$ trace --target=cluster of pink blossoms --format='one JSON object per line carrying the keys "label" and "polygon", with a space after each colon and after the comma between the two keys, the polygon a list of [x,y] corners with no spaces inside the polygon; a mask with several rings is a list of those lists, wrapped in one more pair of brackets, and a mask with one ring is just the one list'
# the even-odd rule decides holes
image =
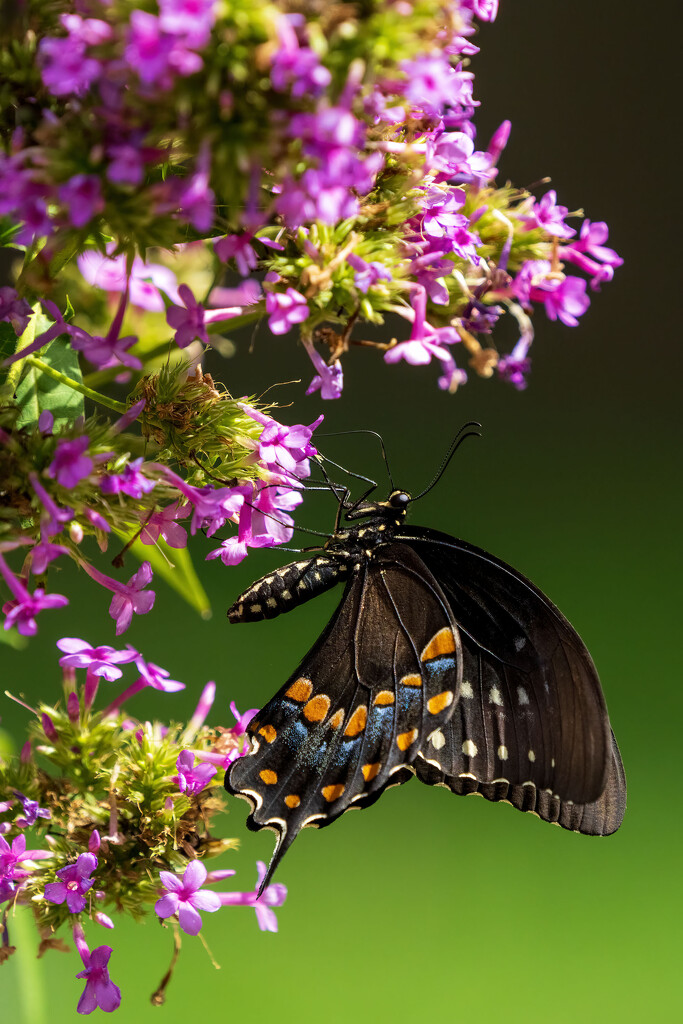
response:
{"label": "cluster of pink blossoms", "polygon": [[[104,944],[90,951],[83,928],[85,918],[111,931],[116,925],[102,907],[129,902],[133,874],[140,874],[140,910],[151,903],[160,920],[174,919],[185,934],[195,936],[203,926],[200,912],[214,912],[226,906],[252,906],[261,931],[278,931],[275,909],[284,903],[288,889],[281,883],[264,887],[265,865],[258,861],[258,882],[252,891],[219,891],[207,888],[236,874],[232,868],[208,871],[202,860],[181,857],[170,823],[174,823],[181,841],[196,818],[208,832],[211,815],[219,807],[211,802],[214,776],[246,751],[246,727],[256,709],[240,714],[231,702],[236,724],[230,729],[207,730],[205,723],[217,689],[212,681],[205,686],[194,713],[180,735],[161,724],[142,724],[129,717],[121,706],[146,686],[169,694],[184,688],[184,684],[168,678],[169,672],[150,662],[129,645],[122,651],[105,645],[94,647],[78,637],[58,640],[67,698],[64,712],[55,707],[38,715],[31,740],[25,745],[19,765],[0,761],[0,781],[4,797],[0,804],[0,906],[31,905],[47,949],[62,924],[70,928],[84,968],[76,977],[87,982],[78,1004],[78,1013],[118,1009],[122,992],[111,980],[107,969],[113,947]],[[100,681],[118,682],[126,664],[134,664],[139,676],[98,712],[94,706]],[[85,770],[78,757],[84,757],[93,775],[87,802],[81,805],[72,788]],[[128,798],[142,769],[147,775],[145,790],[134,802]],[[30,828],[50,849],[27,849],[25,830]],[[122,852],[136,865],[123,876],[118,868]],[[9,945],[7,914],[0,918],[3,946]],[[34,796],[24,795],[13,782],[19,773]],[[159,833],[150,858],[150,822],[156,822]],[[204,857],[220,851],[220,844],[214,839]],[[77,686],[76,673],[85,670],[85,684]],[[203,832],[196,832],[196,843],[201,856]],[[175,775],[168,771],[176,750]],[[115,765],[111,763],[111,749],[119,753]],[[65,802],[59,797],[64,791],[73,795]],[[32,748],[43,756],[39,767]],[[137,836],[142,822],[144,840]]]}

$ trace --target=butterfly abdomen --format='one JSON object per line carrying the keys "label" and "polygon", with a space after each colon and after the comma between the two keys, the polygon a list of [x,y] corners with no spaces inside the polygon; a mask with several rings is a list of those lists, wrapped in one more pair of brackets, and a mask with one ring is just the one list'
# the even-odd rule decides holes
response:
{"label": "butterfly abdomen", "polygon": [[348,574],[348,563],[342,559],[322,554],[311,558],[291,563],[259,579],[240,596],[227,612],[230,622],[246,622],[272,618],[305,602],[346,579]]}

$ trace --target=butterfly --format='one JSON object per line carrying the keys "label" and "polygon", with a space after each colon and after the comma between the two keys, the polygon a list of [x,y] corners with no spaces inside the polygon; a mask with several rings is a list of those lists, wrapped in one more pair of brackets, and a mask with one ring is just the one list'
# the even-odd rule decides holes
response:
{"label": "butterfly", "polygon": [[425,784],[445,786],[458,795],[478,793],[574,831],[592,835],[611,835],[622,823],[626,801],[625,775],[596,670],[582,639],[551,601],[522,574],[483,550],[439,531],[404,523],[412,496],[394,488],[385,501],[341,499],[335,530],[320,550],[258,579],[227,611],[231,623],[267,619],[289,610],[344,582],[343,597],[331,620],[295,672],[249,724],[250,751],[232,764],[224,779],[227,791],[250,802],[249,829],[274,829],[278,839],[262,889],[302,827],[329,825],[348,809],[369,807],[389,787],[416,777]]}

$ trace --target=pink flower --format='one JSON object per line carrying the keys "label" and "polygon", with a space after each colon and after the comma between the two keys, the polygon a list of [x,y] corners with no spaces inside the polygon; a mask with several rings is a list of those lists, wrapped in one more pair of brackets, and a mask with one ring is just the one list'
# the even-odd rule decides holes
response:
{"label": "pink flower", "polygon": [[144,561],[140,568],[130,579],[127,584],[123,584],[107,576],[88,563],[81,562],[83,569],[97,582],[114,593],[109,612],[112,618],[116,620],[116,636],[120,635],[127,630],[132,620],[133,613],[145,614],[152,610],[155,600],[155,593],[151,591],[143,592],[145,587],[151,582],[153,574],[150,562]]}
{"label": "pink flower", "polygon": [[258,861],[257,866],[258,876],[256,889],[252,892],[244,893],[240,892],[224,893],[219,894],[220,905],[240,905],[253,907],[256,913],[258,925],[261,930],[278,932],[278,924],[276,916],[272,908],[282,906],[287,896],[287,889],[285,885],[277,883],[269,885],[261,892],[267,873],[265,863]]}
{"label": "pink flower", "polygon": [[98,1007],[106,1012],[112,1012],[119,1007],[121,1000],[121,990],[109,979],[108,964],[113,948],[104,945],[96,948],[91,953],[85,941],[82,925],[76,924],[72,933],[85,969],[75,977],[86,980],[86,985],[78,1003],[77,1012],[83,1014],[89,1014]]}
{"label": "pink flower", "polygon": [[46,884],[44,895],[47,900],[56,904],[66,903],[70,913],[75,914],[79,913],[86,907],[86,900],[85,895],[93,885],[94,881],[90,876],[97,866],[99,860],[91,853],[81,853],[75,864],[68,865],[56,872],[60,882]]}
{"label": "pink flower", "polygon": [[72,441],[63,440],[58,443],[54,458],[47,471],[47,475],[56,480],[63,487],[69,489],[74,487],[89,475],[93,468],[93,461],[91,457],[85,454],[90,443],[87,434]]}
{"label": "pink flower", "polygon": [[203,863],[193,859],[184,871],[182,881],[174,874],[164,871],[160,872],[160,878],[166,893],[155,903],[155,911],[160,918],[165,919],[177,914],[181,928],[186,934],[195,935],[201,930],[202,922],[199,910],[214,912],[221,908],[221,900],[218,894],[208,891],[201,891],[201,887],[206,880],[208,872]]}
{"label": "pink flower", "polygon": [[309,317],[309,309],[307,299],[292,287],[288,287],[285,292],[269,292],[266,297],[266,308],[269,315],[269,327],[272,333],[278,335],[286,334],[294,325],[302,322]]}

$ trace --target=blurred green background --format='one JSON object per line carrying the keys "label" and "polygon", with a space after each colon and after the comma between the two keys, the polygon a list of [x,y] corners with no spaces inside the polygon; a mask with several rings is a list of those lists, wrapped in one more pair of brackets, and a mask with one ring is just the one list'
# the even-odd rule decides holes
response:
{"label": "blurred green background", "polygon": [[[621,831],[598,840],[568,833],[513,810],[412,783],[387,793],[367,814],[347,814],[328,830],[303,832],[277,873],[290,890],[277,935],[259,933],[252,909],[230,908],[206,917],[202,935],[222,969],[216,972],[199,940],[186,939],[165,1009],[155,1010],[147,1002],[169,963],[171,940],[151,916],[145,926],[118,924],[114,934],[90,927],[91,946],[108,941],[115,947],[110,972],[123,991],[122,1019],[130,1022],[211,1017],[395,1024],[422,1019],[516,1023],[676,1020],[680,1011],[680,847],[683,836],[677,789],[682,712],[680,639],[681,353],[672,258],[681,235],[672,229],[665,188],[671,177],[666,122],[674,44],[665,5],[657,5],[660,27],[647,24],[641,3],[503,1],[498,22],[480,32],[483,54],[474,60],[480,145],[504,116],[514,123],[501,174],[522,185],[551,174],[561,202],[611,225],[610,241],[627,260],[575,330],[548,323],[539,313],[530,388],[521,394],[498,382],[472,381],[454,397],[437,391],[435,368],[385,367],[374,353],[357,349],[346,362],[346,394],[338,404],[303,398],[303,384],[284,388],[276,397],[294,404],[281,418],[308,423],[323,409],[329,431],[365,425],[383,433],[398,484],[412,490],[425,486],[462,421],[480,419],[486,435],[461,449],[444,480],[413,510],[413,520],[464,537],[514,564],[548,593],[580,631],[598,666],[629,779],[628,811]],[[336,592],[271,622],[229,628],[223,612],[245,585],[289,556],[257,551],[241,567],[202,566],[215,616],[205,623],[160,584],[154,614],[136,621],[125,638],[188,685],[181,695],[140,695],[130,709],[138,717],[186,717],[207,678],[219,683],[212,722],[230,725],[229,700],[241,709],[266,703],[318,635],[339,597]],[[22,653],[2,649],[4,685],[29,697],[54,694],[58,684],[56,638],[76,634],[98,644],[115,642],[106,597],[68,571],[61,591],[72,595],[69,609],[41,616],[40,634]],[[209,364],[234,394],[259,393],[275,380],[310,379],[305,354],[262,329],[230,363]],[[51,1022],[73,1021],[80,988],[77,954],[49,953],[41,963]],[[218,863],[238,868],[234,888],[253,888],[256,859],[269,860],[274,836],[245,833],[246,804],[234,800],[224,833],[242,837],[241,850]],[[326,453],[359,471],[386,480],[374,445],[365,438],[339,437],[326,442]],[[2,968],[4,1018],[32,1020],[25,1001],[36,994],[15,958]],[[311,495],[299,516],[300,524],[328,530],[335,515],[330,495]],[[3,701],[3,728],[20,731],[25,713]],[[657,50],[646,63],[637,57],[646,38]],[[200,561],[208,545],[201,538],[195,549]]]}

